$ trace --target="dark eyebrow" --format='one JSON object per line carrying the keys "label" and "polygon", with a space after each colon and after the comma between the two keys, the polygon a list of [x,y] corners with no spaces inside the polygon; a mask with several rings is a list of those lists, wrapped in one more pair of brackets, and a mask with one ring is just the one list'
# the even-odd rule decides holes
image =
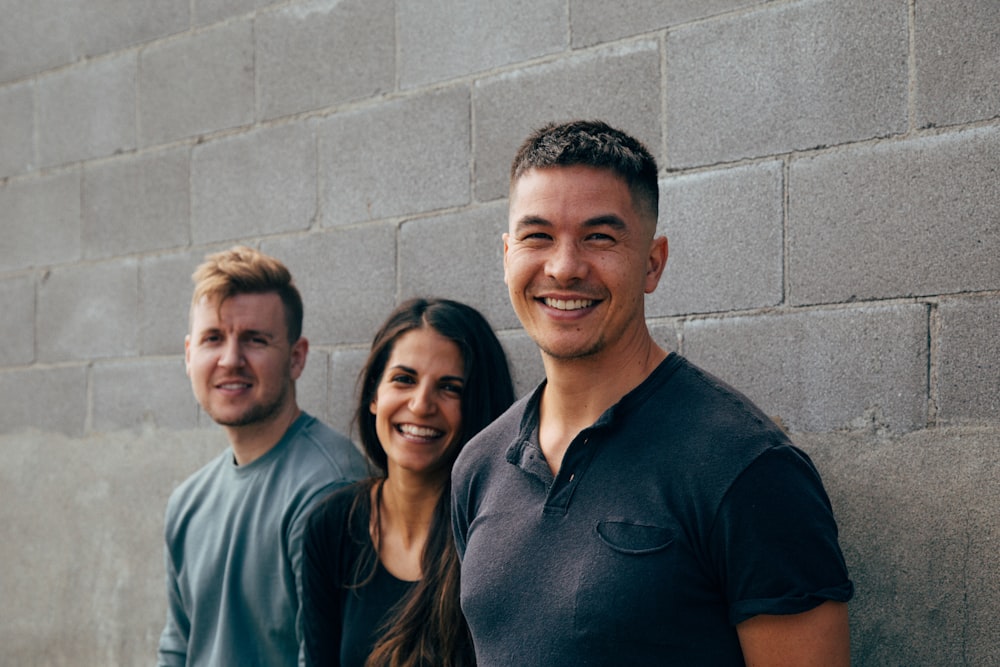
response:
{"label": "dark eyebrow", "polygon": [[538,216],[526,215],[515,222],[515,230],[520,230],[527,227],[550,227],[551,223],[547,220]]}
{"label": "dark eyebrow", "polygon": [[253,329],[241,332],[241,335],[246,338],[253,337],[263,337],[269,339],[274,339],[275,335],[269,332],[261,330],[251,330]]}
{"label": "dark eyebrow", "polygon": [[[399,370],[414,376],[418,376],[417,370],[413,369],[402,364],[398,364],[391,367],[389,370]],[[438,381],[451,382],[456,382],[465,383],[465,378],[460,376],[442,376]]]}
{"label": "dark eyebrow", "polygon": [[622,219],[615,215],[609,214],[589,219],[584,222],[584,227],[590,228],[593,227],[610,227],[619,231],[626,229],[627,225]]}

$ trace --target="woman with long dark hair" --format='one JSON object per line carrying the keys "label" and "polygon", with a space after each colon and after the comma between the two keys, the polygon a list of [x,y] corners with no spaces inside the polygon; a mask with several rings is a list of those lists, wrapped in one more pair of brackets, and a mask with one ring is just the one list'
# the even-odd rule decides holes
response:
{"label": "woman with long dark hair", "polygon": [[307,663],[314,667],[462,667],[475,664],[473,648],[459,605],[459,564],[452,537],[450,514],[450,473],[453,462],[465,443],[513,403],[513,387],[505,354],[488,323],[477,310],[452,300],[416,298],[397,307],[377,333],[361,376],[355,419],[363,447],[374,470],[373,477],[340,490],[322,502],[309,518],[304,537],[302,572],[303,625]]}

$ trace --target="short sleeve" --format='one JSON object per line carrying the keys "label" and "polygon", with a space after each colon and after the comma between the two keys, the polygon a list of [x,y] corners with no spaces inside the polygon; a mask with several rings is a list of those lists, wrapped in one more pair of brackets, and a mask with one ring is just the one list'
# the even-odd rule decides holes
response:
{"label": "short sleeve", "polygon": [[735,625],[757,614],[793,614],[805,612],[828,600],[848,601],[854,593],[838,540],[838,531],[830,502],[818,473],[806,454],[792,445],[780,445],[767,450],[751,463],[735,481],[724,497],[712,529],[710,544],[717,573],[727,599],[730,622]]}

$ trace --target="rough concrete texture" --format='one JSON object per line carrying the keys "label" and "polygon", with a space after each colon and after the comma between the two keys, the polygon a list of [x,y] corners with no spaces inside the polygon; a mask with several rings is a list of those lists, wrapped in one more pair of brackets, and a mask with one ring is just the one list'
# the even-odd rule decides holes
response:
{"label": "rough concrete texture", "polygon": [[391,100],[373,109],[357,110],[331,116],[320,123],[320,165],[322,221],[325,227],[378,219],[466,204],[469,200],[468,154],[469,150],[469,93],[466,87],[458,86],[437,90],[401,100]]}
{"label": "rough concrete texture", "polygon": [[954,0],[947,3],[915,2],[915,28],[914,33],[916,66],[920,84],[917,91],[917,122],[922,126],[940,126],[998,117],[1000,113],[1000,49],[1000,4],[992,0]]}
{"label": "rough concrete texture", "polygon": [[313,343],[321,345],[366,342],[394,305],[395,282],[396,230],[389,224],[375,224],[342,230],[333,230],[312,236],[306,246],[290,238],[261,243],[261,250],[277,257],[295,268],[294,278],[308,307],[302,331]]}
{"label": "rough concrete texture", "polygon": [[37,319],[37,339],[38,359],[43,362],[84,361],[88,359],[135,355],[138,351],[137,318],[138,292],[138,274],[136,261],[131,258],[111,262],[54,269],[40,281],[38,292]]}
{"label": "rough concrete texture", "polygon": [[907,432],[927,425],[927,308],[916,303],[892,306],[875,306],[774,315],[745,316],[690,321],[683,326],[681,351],[689,358],[751,397],[769,415],[776,418],[793,431],[827,431],[873,427]]}
{"label": "rough concrete texture", "polygon": [[99,59],[46,76],[39,78],[37,87],[38,113],[37,117],[39,161],[42,166],[49,166],[104,156],[134,148],[136,144],[135,94],[137,73],[136,56],[130,52],[120,56]]}
{"label": "rough concrete texture", "polygon": [[0,662],[0,667],[151,665],[164,616],[161,521],[168,491],[225,446],[224,434],[194,401],[182,362],[193,270],[205,255],[243,242],[285,260],[302,290],[310,354],[296,392],[304,409],[349,433],[357,379],[375,331],[395,304],[416,293],[457,298],[483,310],[507,350],[519,396],[545,378],[541,354],[517,322],[501,280],[509,164],[524,136],[544,123],[578,117],[601,117],[639,137],[660,161],[661,229],[671,240],[671,257],[658,290],[645,299],[653,339],[707,367],[777,417],[818,464],[830,492],[858,593],[851,606],[853,665],[1000,665],[993,618],[1000,602],[996,557],[1000,424],[1000,224],[999,6],[990,0],[680,0],[459,2],[455,0],[0,0],[0,503]]}
{"label": "rough concrete texture", "polygon": [[312,2],[287,5],[259,15],[255,23],[255,44],[257,56],[258,106],[261,117],[271,118],[364,98],[390,91],[394,85],[395,44],[395,23],[391,0],[317,0]]}
{"label": "rough concrete texture", "polygon": [[951,298],[942,300],[939,307],[940,327],[938,355],[940,391],[938,398],[938,418],[946,422],[974,421],[996,419],[1000,414],[1000,314],[1000,299],[995,298]]}
{"label": "rough concrete texture", "polygon": [[0,271],[15,271],[27,268],[61,263],[79,259],[81,251],[80,231],[81,225],[81,179],[79,169],[72,168],[52,175],[36,176],[0,183],[0,227],[3,231],[4,241],[0,246]]}
{"label": "rough concrete texture", "polygon": [[[198,420],[198,406],[185,375],[183,355],[170,358],[133,361],[95,363],[91,370],[92,418],[91,427],[94,431],[107,432],[122,430],[161,429],[182,430],[196,427]],[[137,392],[133,382],[138,377],[143,378],[143,390]]]}
{"label": "rough concrete texture", "polygon": [[647,297],[647,316],[748,309],[778,305],[783,299],[783,176],[781,162],[768,162],[750,166],[669,178],[660,182],[660,212],[658,233],[668,238],[668,261],[657,290]]}
{"label": "rough concrete texture", "polygon": [[507,195],[510,164],[517,147],[530,132],[549,122],[581,118],[600,118],[636,136],[656,156],[660,156],[660,57],[657,42],[646,40],[569,56],[557,62],[523,68],[477,81],[473,93],[473,111],[477,122],[474,129],[476,196],[479,200],[495,199]]}
{"label": "rough concrete texture", "polygon": [[899,0],[873,3],[866,0],[816,0],[761,7],[756,11],[671,30],[667,37],[666,72],[667,160],[671,168],[704,165],[895,134],[907,129],[907,3]]}
{"label": "rough concrete texture", "polygon": [[[0,371],[0,394],[5,398],[0,403],[0,422],[3,426],[3,432],[7,433],[42,425],[49,431],[75,437],[82,436],[85,432],[89,408],[87,399],[88,387],[88,369],[81,365],[67,366],[19,369]],[[7,484],[3,488],[4,498],[20,493],[20,488]]]}
{"label": "rough concrete texture", "polygon": [[572,38],[574,47],[587,46],[619,38],[648,32],[746,7],[762,4],[763,0],[674,0],[670,3],[659,0],[636,0],[625,3],[603,3],[590,0],[570,0],[570,14],[572,18]]}
{"label": "rough concrete texture", "polygon": [[90,259],[108,258],[119,255],[186,245],[189,241],[189,150],[183,147],[86,165],[83,172],[82,221],[81,243],[84,257]]}
{"label": "rough concrete texture", "polygon": [[194,270],[210,249],[201,249],[149,257],[139,261],[139,344],[142,355],[175,355],[183,353],[183,340],[188,330],[188,318],[193,284],[190,277]]}
{"label": "rough concrete texture", "polygon": [[509,328],[517,325],[517,319],[511,307],[503,278],[503,246],[502,235],[507,229],[507,207],[501,202],[470,211],[462,211],[443,216],[405,221],[400,228],[400,248],[399,265],[401,297],[419,296],[449,298],[468,303],[481,311],[495,328]]}
{"label": "rough concrete texture", "polygon": [[[565,48],[567,36],[567,4],[562,0],[509,0],[505,2],[470,3],[464,0],[397,0],[401,88],[410,88],[539,57]],[[464,30],[455,31],[453,25],[464,25]],[[508,30],[511,25],[518,25],[518,30]]]}
{"label": "rough concrete texture", "polygon": [[1000,504],[1000,454],[995,427],[930,429],[888,439],[871,433],[798,434],[793,438],[813,459],[822,476],[839,523],[842,547],[857,592],[850,606],[852,638],[852,664],[862,666],[890,665],[981,666],[1000,664],[1000,646],[996,641],[995,620],[1000,591],[996,570],[996,555],[1000,526],[996,509]]}
{"label": "rough concrete texture", "polygon": [[3,149],[0,153],[0,179],[29,170],[36,161],[33,139],[34,135],[34,84],[27,83],[4,87],[0,87],[0,145]]}
{"label": "rough concrete texture", "polygon": [[[65,437],[51,431],[25,430],[0,437],[5,462],[0,468],[0,489],[4,489],[4,502],[0,503],[0,523],[6,538],[0,542],[0,560],[4,565],[0,582],[0,605],[18,600],[16,614],[5,609],[0,627],[1,664],[61,666],[82,665],[103,666],[153,664],[156,642],[165,620],[162,520],[165,503],[172,488],[227,446],[219,428],[199,430],[150,430],[95,433],[83,439]],[[67,471],[72,473],[72,483],[65,483]]]}
{"label": "rough concrete texture", "polygon": [[254,56],[252,26],[249,21],[236,21],[187,36],[153,45],[141,51],[138,108],[141,146],[147,146],[240,125],[252,121],[254,114]]}
{"label": "rough concrete texture", "polygon": [[317,211],[316,164],[316,141],[312,127],[305,125],[285,125],[235,136],[195,147],[191,156],[191,233],[193,242],[199,244],[235,240],[265,233],[304,230],[312,224]]}
{"label": "rough concrete texture", "polygon": [[792,161],[789,173],[788,234],[789,299],[794,305],[996,289],[1000,284],[1000,264],[997,249],[1000,245],[1000,228],[996,213],[998,170],[1000,162],[1000,127],[987,127],[949,134],[860,147]]}
{"label": "rough concrete texture", "polygon": [[35,333],[34,329],[35,313],[35,281],[33,275],[16,275],[6,279],[0,279],[0,313],[4,313],[0,320],[0,340],[4,341],[0,348],[0,366],[15,366],[32,363],[35,355],[34,349]]}

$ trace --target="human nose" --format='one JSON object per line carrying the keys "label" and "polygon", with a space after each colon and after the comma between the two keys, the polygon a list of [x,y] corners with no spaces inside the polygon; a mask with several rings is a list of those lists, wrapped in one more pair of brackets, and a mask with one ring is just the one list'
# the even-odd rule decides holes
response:
{"label": "human nose", "polygon": [[410,410],[415,414],[419,414],[423,415],[433,413],[437,406],[432,387],[425,384],[419,384],[414,389],[411,395],[409,403]]}
{"label": "human nose", "polygon": [[546,262],[546,273],[560,284],[567,284],[575,280],[583,278],[586,272],[586,264],[581,250],[575,242],[563,242],[554,245]]}
{"label": "human nose", "polygon": [[238,339],[231,339],[222,345],[219,362],[220,366],[228,368],[236,368],[242,366],[244,362],[244,357],[242,347]]}

